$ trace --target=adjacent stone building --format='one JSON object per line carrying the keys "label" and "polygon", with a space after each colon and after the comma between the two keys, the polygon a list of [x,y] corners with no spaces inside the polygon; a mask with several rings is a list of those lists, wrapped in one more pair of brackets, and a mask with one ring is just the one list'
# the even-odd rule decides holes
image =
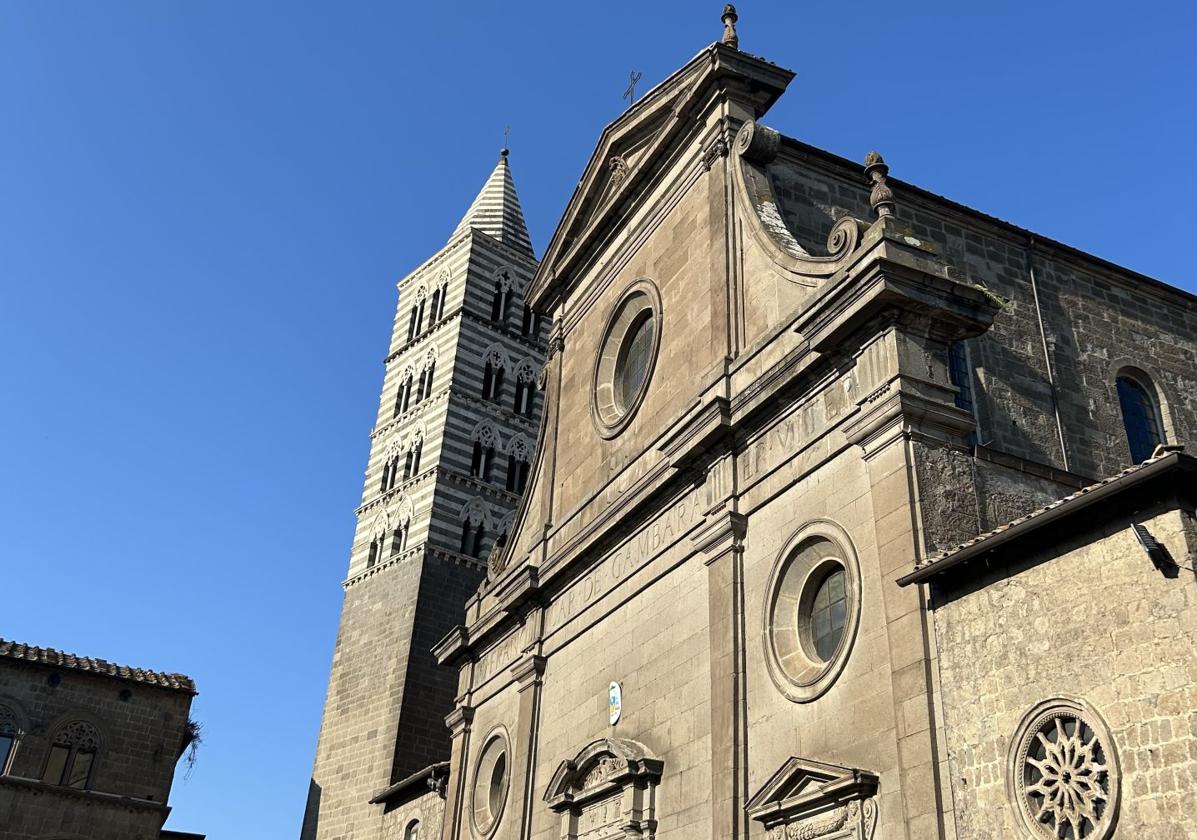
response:
{"label": "adjacent stone building", "polygon": [[449,756],[449,734],[443,719],[453,708],[455,673],[437,666],[430,648],[461,620],[465,603],[485,578],[488,559],[509,531],[515,507],[528,480],[542,407],[537,381],[543,362],[548,323],[528,308],[523,297],[537,264],[503,149],[500,160],[444,248],[398,283],[399,297],[350,560],[340,624],[302,834],[311,840],[361,840],[418,835],[419,825],[439,825],[439,797],[414,809],[407,804],[412,794],[443,782]]}
{"label": "adjacent stone building", "polygon": [[726,9],[724,34],[605,129],[526,294],[551,319],[543,431],[514,527],[456,628],[434,650],[458,676],[441,835],[444,840],[608,840],[612,838],[854,838],[858,840],[1197,837],[1191,793],[1197,780],[1197,593],[1192,459],[1173,448],[1197,429],[1197,298],[889,177],[883,158],[869,153],[863,167],[782,135],[762,122],[794,74],[738,49],[735,9]]}
{"label": "adjacent stone building", "polygon": [[162,829],[170,810],[168,801],[177,762],[198,734],[188,715],[196,687],[189,677],[128,667],[0,639],[0,840],[202,840],[202,836]]}

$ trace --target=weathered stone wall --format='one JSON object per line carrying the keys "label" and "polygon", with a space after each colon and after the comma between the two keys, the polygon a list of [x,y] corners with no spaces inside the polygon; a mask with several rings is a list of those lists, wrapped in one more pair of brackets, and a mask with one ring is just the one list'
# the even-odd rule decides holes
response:
{"label": "weathered stone wall", "polygon": [[[14,710],[21,733],[6,776],[0,776],[0,840],[13,840],[77,834],[102,840],[155,839],[167,812],[166,806],[183,743],[192,694],[74,670],[0,658],[0,703]],[[41,783],[53,738],[62,725],[78,720],[92,724],[100,734],[100,746],[87,791],[60,788]],[[118,802],[116,797],[132,797],[139,802]]]}
{"label": "weathered stone wall", "polygon": [[[967,276],[1008,301],[989,332],[969,342],[979,423],[978,442],[1004,452],[1095,479],[1117,472],[1131,462],[1113,381],[1121,368],[1134,365],[1150,376],[1160,399],[1168,439],[1183,444],[1197,426],[1197,303],[1191,295],[1059,246],[928,193],[903,187],[890,180],[898,199],[897,216]],[[868,191],[859,166],[787,139],[781,157],[769,168],[783,214],[801,244],[813,253],[824,253],[824,242],[835,219],[846,214],[869,220]],[[1062,451],[1056,411],[1065,441]]]}
{"label": "weathered stone wall", "polygon": [[[445,809],[445,802],[443,796],[433,791],[429,790],[399,806],[386,810],[381,819],[383,828],[379,840],[439,840]],[[415,833],[409,834],[412,829]]]}
{"label": "weathered stone wall", "polygon": [[[1129,517],[1097,525],[1091,536],[1073,539],[1055,549],[1033,554],[1018,571],[994,570],[985,577],[942,590],[934,618],[940,656],[940,679],[950,774],[960,840],[1005,840],[1018,835],[1015,812],[1006,788],[1008,755],[1020,718],[1036,703],[1061,695],[1082,697],[1104,718],[1112,734],[1122,774],[1122,802],[1116,837],[1191,838],[1197,816],[1192,792],[1197,776],[1197,583],[1192,572],[1182,569],[1174,580],[1157,573],[1129,530]],[[1193,566],[1192,548],[1186,537],[1186,514],[1171,509],[1140,519],[1180,564]]]}

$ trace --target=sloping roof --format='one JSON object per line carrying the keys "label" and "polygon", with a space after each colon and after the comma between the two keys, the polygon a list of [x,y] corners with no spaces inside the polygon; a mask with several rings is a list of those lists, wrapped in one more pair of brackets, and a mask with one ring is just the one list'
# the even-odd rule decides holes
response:
{"label": "sloping roof", "polygon": [[17,660],[55,667],[91,673],[112,678],[184,692],[195,695],[197,691],[194,681],[185,675],[164,673],[115,664],[105,660],[79,656],[49,648],[36,647],[0,638],[0,659]]}
{"label": "sloping roof", "polygon": [[471,227],[480,230],[508,246],[534,257],[533,249],[509,168],[507,151],[503,150],[498,163],[455,230],[454,237]]}
{"label": "sloping roof", "polygon": [[953,547],[928,556],[923,562],[917,564],[914,571],[898,579],[898,583],[903,586],[924,581],[937,574],[1044,526],[1064,515],[1070,515],[1151,478],[1179,468],[1191,472],[1197,469],[1197,460],[1172,448],[1161,447],[1151,458],[1042,507],[1001,526],[982,533]]}

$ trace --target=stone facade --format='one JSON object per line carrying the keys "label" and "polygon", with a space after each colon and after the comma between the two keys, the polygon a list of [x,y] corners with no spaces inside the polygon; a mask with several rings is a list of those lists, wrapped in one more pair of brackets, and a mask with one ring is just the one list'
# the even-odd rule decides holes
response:
{"label": "stone facade", "polygon": [[489,554],[506,532],[528,472],[538,430],[541,398],[535,381],[543,363],[547,323],[524,308],[523,294],[537,266],[504,154],[445,247],[398,283],[399,297],[344,591],[344,601],[302,837],[339,840],[391,837],[390,820],[381,819],[388,803],[370,802],[375,795],[418,771],[448,758],[449,740],[443,717],[453,708],[454,674],[437,666],[430,648],[459,621],[465,603],[484,577]]}
{"label": "stone facade", "polygon": [[[443,834],[444,840],[557,838],[972,838],[1036,836],[1013,822],[1000,768],[1023,715],[1060,692],[1085,694],[1119,747],[1124,775],[1121,814],[1139,836],[1183,836],[1174,794],[1186,773],[1190,706],[1180,710],[1194,665],[1186,611],[1197,596],[1191,573],[1138,592],[1153,567],[1140,555],[1107,572],[1103,551],[1126,551],[1122,530],[1040,565],[1020,587],[1074,582],[1077,605],[1052,617],[1024,611],[1031,599],[996,606],[984,586],[949,603],[932,600],[931,582],[907,579],[983,533],[1127,467],[1129,416],[1116,382],[1130,376],[1154,402],[1157,442],[1182,442],[1196,423],[1197,302],[1194,297],[889,178],[881,156],[869,155],[867,169],[782,136],[759,122],[793,75],[724,42],[704,50],[605,130],[530,287],[529,300],[554,320],[545,372],[545,422],[530,481],[507,545],[436,656],[459,673]],[[1183,565],[1193,565],[1182,513],[1146,520]],[[1120,603],[1126,623],[1104,631],[1092,627],[1104,602]],[[1052,639],[1071,652],[1070,669],[1051,678]],[[1088,641],[1139,645],[1134,662]],[[977,716],[976,697],[1008,685]],[[1103,840],[1100,820],[1076,835]]]}
{"label": "stone facade", "polygon": [[107,662],[0,640],[0,840],[157,840],[161,838],[203,838],[161,830],[170,811],[168,801],[177,762],[191,741],[189,710],[196,691],[190,678],[117,666]]}

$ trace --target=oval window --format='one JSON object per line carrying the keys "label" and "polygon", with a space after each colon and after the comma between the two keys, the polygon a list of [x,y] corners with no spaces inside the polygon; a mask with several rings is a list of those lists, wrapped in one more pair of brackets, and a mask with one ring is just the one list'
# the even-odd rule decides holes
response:
{"label": "oval window", "polygon": [[509,784],[508,764],[506,740],[500,731],[496,731],[487,739],[476,767],[472,795],[472,816],[476,832],[481,835],[488,835],[497,824],[502,813]]}
{"label": "oval window", "polygon": [[627,425],[643,400],[651,379],[660,342],[660,297],[654,285],[646,280],[639,280],[626,290],[608,320],[595,364],[593,414],[601,434],[608,438],[616,437]]}

